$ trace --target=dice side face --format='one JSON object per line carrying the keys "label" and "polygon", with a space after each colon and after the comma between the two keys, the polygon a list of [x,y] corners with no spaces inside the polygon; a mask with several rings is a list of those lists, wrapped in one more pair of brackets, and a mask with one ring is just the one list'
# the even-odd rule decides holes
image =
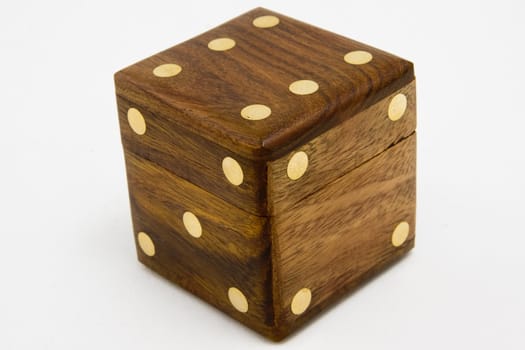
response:
{"label": "dice side face", "polygon": [[[414,246],[416,191],[416,148],[415,119],[415,84],[411,83],[353,118],[369,119],[354,125],[351,118],[339,130],[333,129],[288,155],[269,165],[269,202],[272,208],[271,233],[273,242],[274,294],[278,296],[275,309],[276,326],[283,337],[299,327],[348,292],[407,253]],[[302,151],[307,155],[308,163],[302,176],[294,180],[287,176],[294,156]],[[323,178],[328,179],[336,173],[335,180],[323,183]],[[394,105],[403,109],[403,115],[399,118],[399,110],[395,110]],[[328,154],[330,159],[322,158],[322,151]],[[358,124],[361,130],[351,129]],[[342,172],[349,167],[353,168],[346,173]],[[389,128],[399,129],[390,133]]]}
{"label": "dice side face", "polygon": [[138,258],[143,264],[248,326],[267,336],[271,336],[274,321],[272,297],[270,246],[267,233],[267,218],[252,215],[214,196],[154,163],[144,159],[129,151],[125,151],[126,165],[133,222]]}

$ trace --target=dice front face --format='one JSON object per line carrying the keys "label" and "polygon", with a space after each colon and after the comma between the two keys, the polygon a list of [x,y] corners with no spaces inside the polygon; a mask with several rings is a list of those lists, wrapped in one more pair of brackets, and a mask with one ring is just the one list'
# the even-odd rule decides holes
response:
{"label": "dice front face", "polygon": [[120,127],[125,156],[137,254],[142,263],[258,332],[275,340],[283,338],[348,291],[407,252],[414,244],[415,212],[415,82],[411,63],[382,51],[261,8],[249,12],[206,33],[148,58],[115,74]]}

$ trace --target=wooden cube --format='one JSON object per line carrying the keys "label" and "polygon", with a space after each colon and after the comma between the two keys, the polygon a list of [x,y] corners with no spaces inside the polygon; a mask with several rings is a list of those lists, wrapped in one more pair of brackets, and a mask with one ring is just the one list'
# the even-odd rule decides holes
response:
{"label": "wooden cube", "polygon": [[369,46],[311,26],[265,9],[257,8],[199,36],[148,58],[116,73],[115,78],[121,134],[124,148],[138,258],[142,263],[258,332],[275,340],[282,339],[349,291],[409,251],[414,245],[415,210],[416,98],[413,65],[407,61]]}

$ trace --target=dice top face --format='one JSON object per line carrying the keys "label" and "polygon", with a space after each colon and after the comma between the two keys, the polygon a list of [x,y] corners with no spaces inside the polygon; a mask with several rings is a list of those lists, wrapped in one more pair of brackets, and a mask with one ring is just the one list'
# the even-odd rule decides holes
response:
{"label": "dice top face", "polygon": [[143,102],[150,112],[204,138],[248,159],[275,158],[291,151],[296,147],[378,101],[414,79],[413,68],[410,62],[363,44],[320,29],[259,7],[205,33],[137,63],[117,73],[115,77],[118,94],[136,102]]}
{"label": "dice top face", "polygon": [[265,336],[278,340],[292,332],[349,291],[402,256],[414,246],[415,228],[415,200],[416,100],[413,68],[410,62],[365,45],[319,29],[264,9],[258,8],[201,35],[122,70],[115,77],[121,134],[124,150],[137,254],[142,263]]}

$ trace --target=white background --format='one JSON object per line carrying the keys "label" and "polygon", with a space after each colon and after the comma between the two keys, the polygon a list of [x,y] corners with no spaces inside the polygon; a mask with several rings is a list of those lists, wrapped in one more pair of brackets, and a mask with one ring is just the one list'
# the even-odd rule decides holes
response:
{"label": "white background", "polygon": [[[0,19],[0,349],[263,349],[275,346],[293,349],[343,348],[348,349],[525,349],[525,242],[524,213],[525,184],[524,63],[525,10],[522,1],[318,1],[162,1],[1,1]],[[115,71],[204,31],[259,5],[400,55],[415,62],[418,85],[418,220],[416,249],[403,260],[280,345],[274,345],[179,288],[158,277],[136,262],[112,76]]]}

